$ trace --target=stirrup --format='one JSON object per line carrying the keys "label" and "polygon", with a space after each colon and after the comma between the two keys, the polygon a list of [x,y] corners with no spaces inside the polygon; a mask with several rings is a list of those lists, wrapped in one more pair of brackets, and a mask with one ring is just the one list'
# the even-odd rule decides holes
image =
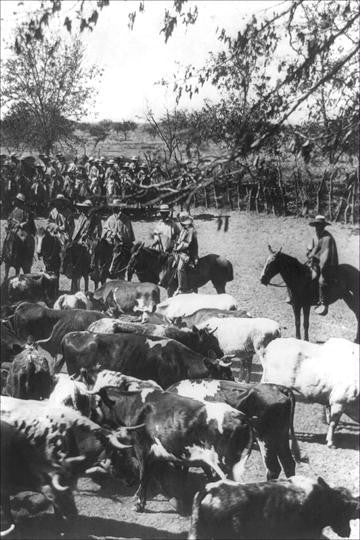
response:
{"label": "stirrup", "polygon": [[328,311],[328,306],[322,303],[319,304],[319,305],[315,307],[315,312],[319,315],[323,316],[327,315]]}

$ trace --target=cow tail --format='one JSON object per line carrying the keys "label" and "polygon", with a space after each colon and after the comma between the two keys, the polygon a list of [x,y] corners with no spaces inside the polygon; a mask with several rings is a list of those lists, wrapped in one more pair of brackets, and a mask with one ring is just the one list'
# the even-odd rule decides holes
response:
{"label": "cow tail", "polygon": [[291,389],[286,389],[286,394],[290,400],[291,407],[290,410],[290,426],[291,447],[291,451],[296,462],[297,463],[308,462],[308,458],[305,456],[302,457],[300,447],[297,440],[294,428],[294,424],[295,406],[296,402],[294,394]]}
{"label": "cow tail", "polygon": [[190,527],[188,535],[188,540],[199,540],[200,516],[201,503],[204,495],[204,491],[200,491],[195,494],[193,500]]}

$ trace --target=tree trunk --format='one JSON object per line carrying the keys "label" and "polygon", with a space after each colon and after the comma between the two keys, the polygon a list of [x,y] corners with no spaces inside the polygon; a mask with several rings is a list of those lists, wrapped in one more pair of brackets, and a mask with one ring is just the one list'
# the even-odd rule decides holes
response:
{"label": "tree trunk", "polygon": [[337,222],[340,216],[343,204],[345,200],[344,197],[341,196],[340,201],[335,212],[335,214],[334,221]]}
{"label": "tree trunk", "polygon": [[320,205],[321,203],[320,198],[323,187],[325,183],[328,172],[325,170],[323,174],[323,176],[317,191],[316,198],[316,210],[317,214],[320,214]]}

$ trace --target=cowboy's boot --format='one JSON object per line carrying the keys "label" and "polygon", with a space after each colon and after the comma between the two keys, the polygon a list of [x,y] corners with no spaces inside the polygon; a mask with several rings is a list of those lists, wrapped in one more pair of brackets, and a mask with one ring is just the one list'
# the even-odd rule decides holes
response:
{"label": "cowboy's boot", "polygon": [[187,290],[187,281],[186,270],[181,264],[181,268],[180,266],[177,271],[178,283],[178,287],[174,294],[174,296],[178,294],[182,294],[186,292]]}
{"label": "cowboy's boot", "polygon": [[315,312],[319,315],[323,316],[327,315],[328,311],[328,306],[326,302],[325,290],[325,286],[326,287],[324,283],[319,283],[319,303],[317,307],[316,305]]}

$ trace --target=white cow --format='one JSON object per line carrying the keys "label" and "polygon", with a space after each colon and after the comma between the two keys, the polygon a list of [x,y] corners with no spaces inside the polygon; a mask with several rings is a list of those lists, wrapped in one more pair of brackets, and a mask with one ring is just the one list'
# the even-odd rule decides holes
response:
{"label": "white cow", "polygon": [[201,309],[208,308],[215,308],[223,310],[235,310],[238,308],[238,304],[235,298],[228,294],[220,294],[216,295],[206,294],[188,293],[190,294],[182,294],[169,298],[161,303],[158,304],[156,308],[156,313],[171,321],[176,318],[190,315]]}
{"label": "white cow", "polygon": [[280,325],[275,321],[265,318],[241,318],[233,317],[221,318],[213,317],[198,325],[199,328],[208,328],[218,340],[219,346],[223,353],[227,355],[233,355],[240,359],[243,374],[245,370],[245,378],[246,382],[250,381],[252,361],[253,354],[257,353],[261,358],[264,353],[266,346],[273,340],[281,336]]}
{"label": "white cow", "polygon": [[263,373],[262,382],[274,383],[287,386],[298,392],[309,402],[315,402],[325,405],[329,411],[329,419],[330,423],[326,439],[328,447],[334,448],[334,433],[343,412],[359,423],[359,355],[360,351],[359,345],[342,338],[331,338],[324,344],[314,344],[293,338],[282,338],[271,342],[268,346],[263,357]]}
{"label": "white cow", "polygon": [[92,309],[92,304],[91,300],[87,297],[85,293],[79,291],[74,294],[64,294],[59,297],[54,304],[53,309],[61,310],[78,309]]}

